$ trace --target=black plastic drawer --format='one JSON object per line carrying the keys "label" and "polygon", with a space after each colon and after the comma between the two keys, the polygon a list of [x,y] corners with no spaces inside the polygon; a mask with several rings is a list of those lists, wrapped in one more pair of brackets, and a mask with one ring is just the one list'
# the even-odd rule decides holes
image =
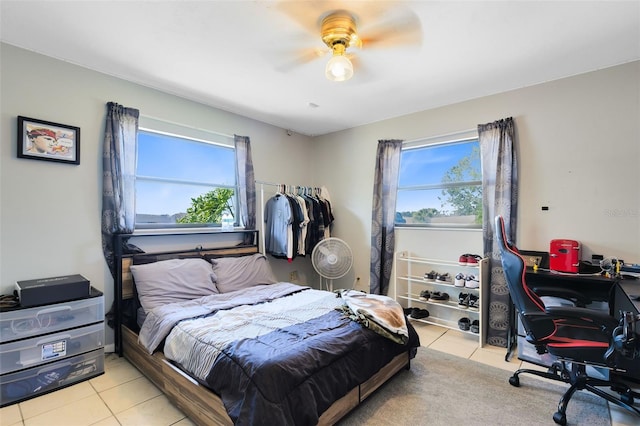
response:
{"label": "black plastic drawer", "polygon": [[94,351],[48,364],[0,376],[0,407],[38,396],[42,394],[92,378],[104,373],[104,351],[102,348]]}

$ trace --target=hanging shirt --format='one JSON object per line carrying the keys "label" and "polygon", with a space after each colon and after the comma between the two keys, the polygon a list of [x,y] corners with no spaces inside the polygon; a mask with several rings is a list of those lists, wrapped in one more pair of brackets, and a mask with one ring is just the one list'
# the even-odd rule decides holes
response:
{"label": "hanging shirt", "polygon": [[300,225],[300,231],[298,247],[298,254],[304,256],[306,255],[306,246],[307,226],[310,220],[307,206],[305,200],[299,195],[295,197],[299,205],[303,215],[303,220]]}
{"label": "hanging shirt", "polygon": [[265,248],[266,252],[277,256],[288,257],[288,241],[292,220],[292,215],[291,208],[288,198],[281,194],[278,194],[268,200],[265,207]]}

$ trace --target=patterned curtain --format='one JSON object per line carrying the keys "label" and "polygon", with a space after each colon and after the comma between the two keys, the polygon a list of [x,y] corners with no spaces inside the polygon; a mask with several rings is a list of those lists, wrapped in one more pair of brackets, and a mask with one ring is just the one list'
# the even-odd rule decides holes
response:
{"label": "patterned curtain", "polygon": [[378,144],[374,182],[373,197],[371,247],[370,284],[370,294],[387,295],[393,262],[395,241],[394,232],[395,215],[399,169],[402,140],[380,140]]}
{"label": "patterned curtain", "polygon": [[[249,137],[234,135],[236,159],[236,179],[239,189],[238,199],[240,216],[238,222],[248,230],[256,230],[256,191],[250,141]],[[251,241],[245,241],[247,244]]]}
{"label": "patterned curtain", "polygon": [[484,255],[490,259],[490,287],[488,317],[487,343],[495,346],[508,347],[508,332],[510,325],[510,309],[511,303],[507,285],[505,281],[501,265],[499,248],[494,239],[494,219],[496,215],[503,215],[509,239],[515,243],[517,219],[518,171],[516,153],[514,145],[515,132],[513,118],[507,118],[498,121],[478,126],[479,141],[480,145],[483,171],[483,241]]}
{"label": "patterned curtain", "polygon": [[134,232],[135,216],[135,172],[137,156],[137,137],[139,113],[138,109],[128,108],[109,101],[106,121],[103,152],[103,188],[102,211],[102,243],[104,256],[113,276],[114,274],[114,258],[113,235],[120,233],[130,233]]}

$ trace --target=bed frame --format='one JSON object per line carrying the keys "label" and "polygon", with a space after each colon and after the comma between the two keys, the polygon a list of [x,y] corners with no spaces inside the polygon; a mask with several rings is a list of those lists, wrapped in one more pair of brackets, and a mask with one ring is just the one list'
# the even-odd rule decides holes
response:
{"label": "bed frame", "polygon": [[[199,383],[166,359],[160,350],[151,355],[138,343],[138,329],[135,320],[127,320],[123,314],[126,303],[137,305],[137,298],[131,273],[129,268],[133,263],[134,256],[152,256],[158,260],[169,259],[187,255],[204,254],[219,256],[234,256],[258,253],[258,231],[236,231],[244,234],[244,241],[249,243],[234,246],[204,249],[200,247],[195,249],[169,252],[137,254],[123,254],[122,246],[132,235],[116,235],[114,239],[116,276],[114,280],[115,290],[115,311],[114,320],[116,352],[137,368],[163,392],[171,402],[186,414],[191,420],[200,425],[233,425],[219,396],[209,389]],[[319,425],[332,425],[356,407],[378,388],[403,368],[409,369],[410,361],[409,351],[398,355],[367,381],[354,388],[325,411],[319,419]]]}

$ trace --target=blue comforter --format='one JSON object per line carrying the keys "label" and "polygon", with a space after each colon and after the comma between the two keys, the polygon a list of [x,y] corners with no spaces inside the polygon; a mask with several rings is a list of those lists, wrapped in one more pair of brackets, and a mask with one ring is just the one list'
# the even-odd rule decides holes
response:
{"label": "blue comforter", "polygon": [[207,385],[221,396],[229,415],[236,425],[314,425],[325,410],[354,387],[364,382],[400,353],[416,345],[417,337],[413,336],[412,343],[405,346],[399,345],[350,320],[338,311],[333,311],[315,319],[270,333],[254,339],[244,339],[231,343],[217,359],[206,380]]}
{"label": "blue comforter", "polygon": [[[251,290],[252,295],[238,294],[235,300],[244,302],[235,307],[228,306],[230,298],[225,297],[221,303],[225,308],[179,321],[167,337],[163,353],[220,396],[229,415],[236,425],[305,425],[316,424],[320,415],[337,400],[368,379],[398,354],[404,352],[415,354],[410,349],[420,345],[415,332],[409,324],[410,338],[406,345],[401,345],[381,336],[353,321],[335,308],[344,302],[331,293],[281,283],[275,284],[269,289],[259,288]],[[208,306],[219,305],[208,298],[204,303]],[[167,309],[174,315],[181,310]],[[281,292],[281,297],[271,297]]]}

